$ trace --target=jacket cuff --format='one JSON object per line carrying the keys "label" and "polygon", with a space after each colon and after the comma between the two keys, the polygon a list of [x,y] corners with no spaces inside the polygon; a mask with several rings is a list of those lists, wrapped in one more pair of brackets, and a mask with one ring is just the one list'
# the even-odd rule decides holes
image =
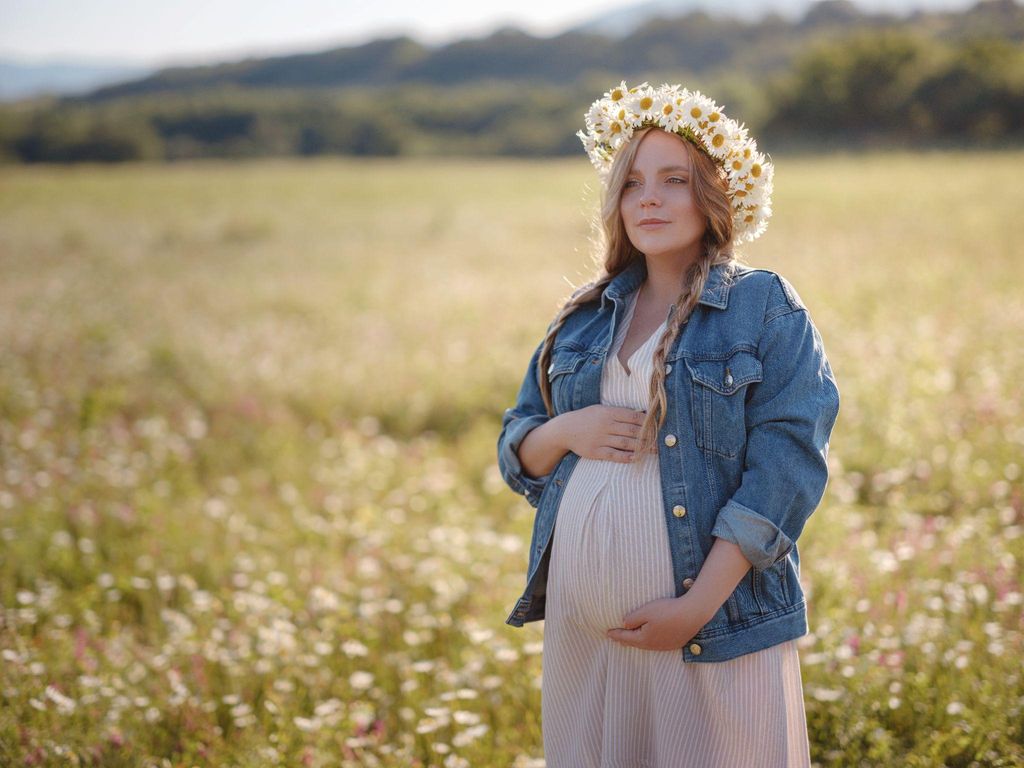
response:
{"label": "jacket cuff", "polygon": [[711,532],[712,536],[731,541],[739,547],[742,553],[757,571],[764,571],[789,554],[794,542],[774,523],[766,517],[731,499],[721,509]]}
{"label": "jacket cuff", "polygon": [[550,417],[543,415],[532,415],[518,418],[509,423],[501,447],[501,463],[506,481],[517,492],[525,495],[529,503],[534,507],[538,506],[541,493],[552,473],[537,478],[526,477],[518,457],[518,450],[520,445],[530,431],[548,421]]}

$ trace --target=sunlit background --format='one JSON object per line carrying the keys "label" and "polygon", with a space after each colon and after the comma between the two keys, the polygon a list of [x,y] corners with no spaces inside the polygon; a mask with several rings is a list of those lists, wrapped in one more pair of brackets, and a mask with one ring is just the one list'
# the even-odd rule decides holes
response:
{"label": "sunlit background", "polygon": [[799,641],[813,761],[818,766],[1024,766],[1024,544],[1023,265],[1024,8],[1014,2],[868,2],[776,0],[481,4],[0,2],[0,766],[543,766],[540,707],[543,624],[503,624],[524,584],[533,510],[502,483],[494,446],[531,354],[562,300],[594,273],[591,238],[598,184],[576,135],[588,105],[619,80],[679,83],[708,93],[748,127],[775,164],[774,212],[766,234],[740,251],[746,263],[779,271],[795,285],[820,330],[843,397],[830,452],[831,481],[799,544],[811,632]]}

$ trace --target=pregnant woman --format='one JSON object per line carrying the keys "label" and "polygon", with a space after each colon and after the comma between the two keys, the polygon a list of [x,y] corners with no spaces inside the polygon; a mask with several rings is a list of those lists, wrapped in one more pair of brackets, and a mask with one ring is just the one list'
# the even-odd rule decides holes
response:
{"label": "pregnant woman", "polygon": [[791,283],[773,271],[740,266],[734,246],[760,236],[770,215],[773,168],[744,129],[704,95],[673,85],[627,87],[624,82],[593,104],[579,135],[604,185],[601,214],[603,268],[595,280],[570,295],[532,355],[515,405],[505,412],[498,447],[499,466],[507,483],[537,508],[525,591],[507,620],[514,627],[544,618],[542,722],[548,768],[681,768],[810,766],[810,757],[796,639],[808,632],[797,539],[825,491],[828,443],[839,408],[839,392],[819,334]]}

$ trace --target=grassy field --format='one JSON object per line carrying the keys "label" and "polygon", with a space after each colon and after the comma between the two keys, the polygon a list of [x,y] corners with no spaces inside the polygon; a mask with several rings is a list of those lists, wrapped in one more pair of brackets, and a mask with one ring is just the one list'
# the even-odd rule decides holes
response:
{"label": "grassy field", "polygon": [[[589,220],[597,185],[585,159],[557,162],[336,160],[100,168],[4,168],[0,188],[0,764],[16,766],[542,766],[540,699],[542,624],[513,629],[502,622],[523,588],[532,509],[504,486],[496,467],[495,440],[531,353],[562,298],[591,275]],[[744,249],[746,262],[779,270],[796,286],[822,333],[844,399],[831,444],[831,484],[799,542],[811,633],[799,641],[813,756],[819,766],[1024,766],[1024,422],[1022,152],[776,158],[775,215],[765,237]]]}

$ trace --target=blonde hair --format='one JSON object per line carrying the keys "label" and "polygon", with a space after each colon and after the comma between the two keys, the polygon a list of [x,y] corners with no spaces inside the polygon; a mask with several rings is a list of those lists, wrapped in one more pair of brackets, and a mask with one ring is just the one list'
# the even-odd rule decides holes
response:
{"label": "blonde hair", "polygon": [[[685,145],[691,160],[690,181],[697,209],[705,215],[707,224],[702,241],[702,254],[685,275],[666,328],[655,350],[650,395],[650,406],[640,432],[638,449],[641,453],[655,450],[656,436],[668,413],[665,386],[665,360],[682,327],[688,320],[703,293],[712,265],[733,264],[739,260],[733,249],[733,219],[725,174],[716,161],[685,138],[672,133]],[[613,279],[637,260],[645,258],[630,242],[620,212],[621,194],[642,138],[651,130],[663,130],[655,127],[646,127],[635,132],[630,140],[617,151],[601,201],[597,250],[603,263],[597,278],[574,292],[563,304],[544,340],[537,370],[540,388],[548,416],[554,415],[550,383],[546,374],[557,334],[570,314],[586,303],[600,300],[603,292]]]}

